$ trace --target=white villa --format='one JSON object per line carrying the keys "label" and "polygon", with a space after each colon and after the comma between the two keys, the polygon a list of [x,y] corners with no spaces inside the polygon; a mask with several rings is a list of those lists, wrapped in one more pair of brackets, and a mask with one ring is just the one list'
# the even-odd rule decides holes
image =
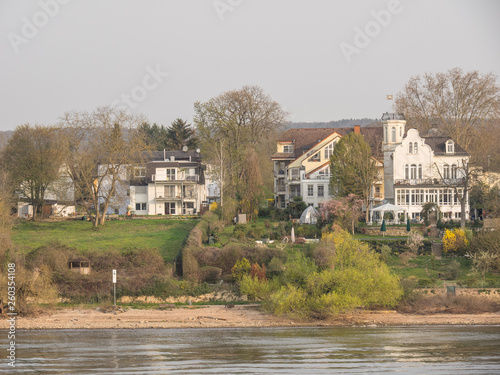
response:
{"label": "white villa", "polygon": [[[363,135],[372,148],[372,154],[377,163],[381,180],[376,181],[372,190],[371,207],[386,202],[398,206],[412,219],[418,220],[424,204],[428,202],[435,202],[439,207],[444,219],[460,219],[461,213],[460,203],[454,189],[462,183],[463,171],[469,160],[469,155],[449,137],[439,135],[435,129],[424,135],[420,135],[416,129],[405,130],[406,122],[401,115],[385,113],[382,119],[382,126],[374,127],[332,128],[289,129],[277,142],[277,151],[272,157],[274,164],[274,179],[275,207],[285,209],[294,197],[300,195],[308,205],[317,207],[320,203],[331,199],[329,191],[330,170],[329,159],[338,140],[343,136],[353,131]],[[466,201],[467,210],[466,215],[468,220],[469,205]],[[464,191],[458,188],[459,193]]]}

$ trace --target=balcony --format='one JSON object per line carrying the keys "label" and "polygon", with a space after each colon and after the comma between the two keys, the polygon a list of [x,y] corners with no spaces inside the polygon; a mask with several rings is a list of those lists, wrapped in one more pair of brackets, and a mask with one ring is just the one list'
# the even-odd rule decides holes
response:
{"label": "balcony", "polygon": [[151,177],[151,182],[198,182],[199,180],[199,175],[177,175],[173,176],[158,174],[153,174]]}
{"label": "balcony", "polygon": [[285,173],[285,171],[281,169],[282,170],[275,170],[274,173],[274,177],[283,178],[286,176]]}
{"label": "balcony", "polygon": [[278,188],[276,189],[278,193],[285,193],[286,191],[286,186],[283,185],[282,187],[281,185],[276,187]]}
{"label": "balcony", "polygon": [[450,178],[446,179],[436,178],[429,178],[427,179],[397,179],[394,181],[394,185],[413,186],[427,186],[431,185],[444,186],[456,186],[463,185],[463,178]]}
{"label": "balcony", "polygon": [[167,195],[159,193],[157,193],[155,198],[157,199],[155,200],[180,200],[181,198],[180,196],[176,195]]}

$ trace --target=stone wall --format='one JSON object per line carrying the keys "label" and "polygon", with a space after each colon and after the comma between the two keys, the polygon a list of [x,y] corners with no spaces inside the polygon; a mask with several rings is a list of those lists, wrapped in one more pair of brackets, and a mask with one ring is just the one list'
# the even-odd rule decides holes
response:
{"label": "stone wall", "polygon": [[[410,234],[406,231],[406,227],[395,227],[387,226],[386,229],[385,235],[392,236],[407,236]],[[360,229],[362,233],[369,235],[383,236],[383,232],[380,231],[380,227],[364,227]],[[422,234],[424,229],[423,225],[422,227],[419,227],[411,228],[412,231],[417,231],[421,234]]]}

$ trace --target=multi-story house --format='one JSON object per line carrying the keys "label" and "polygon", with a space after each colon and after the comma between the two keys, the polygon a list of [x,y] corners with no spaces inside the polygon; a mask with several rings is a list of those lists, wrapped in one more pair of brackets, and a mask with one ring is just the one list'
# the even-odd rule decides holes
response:
{"label": "multi-story house", "polygon": [[383,165],[381,161],[382,127],[361,127],[357,125],[352,128],[311,128],[289,129],[277,140],[277,151],[272,157],[274,164],[274,179],[275,207],[280,208],[286,208],[291,200],[297,196],[301,196],[308,205],[317,207],[320,203],[331,199],[329,190],[330,172],[330,157],[336,144],[341,137],[353,131],[364,135],[366,141],[372,146],[372,153],[379,169],[381,179],[374,184],[372,195],[372,205],[383,200]]}
{"label": "multi-story house", "polygon": [[[416,129],[405,130],[406,120],[400,115],[386,113],[382,119],[383,126],[384,176],[384,182],[385,200],[402,208],[407,212],[409,218],[418,219],[425,203],[432,202],[438,205],[444,219],[460,219],[461,209],[459,198],[463,193],[462,183],[470,155],[450,138],[439,134],[435,129],[424,135],[420,135]],[[466,205],[468,219],[469,204],[467,200]]]}
{"label": "multi-story house", "polygon": [[189,152],[186,148],[182,151],[162,151],[152,152],[149,158],[145,164],[133,168],[133,176],[130,183],[130,205],[137,215],[175,215],[196,214],[200,212],[202,205],[206,200],[207,190],[205,183],[204,171],[199,150]]}

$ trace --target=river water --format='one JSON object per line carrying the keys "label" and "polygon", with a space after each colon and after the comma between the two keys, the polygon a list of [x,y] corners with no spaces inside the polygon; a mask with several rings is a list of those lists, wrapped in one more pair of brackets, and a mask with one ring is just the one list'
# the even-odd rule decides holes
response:
{"label": "river water", "polygon": [[[302,328],[196,329],[92,330],[24,330],[16,332],[16,368],[14,373],[7,366],[4,354],[0,365],[0,373],[95,374],[313,374],[372,374],[388,373],[411,374],[500,374],[500,326],[420,326],[418,327]],[[1,337],[6,339],[6,330],[0,332]]]}

